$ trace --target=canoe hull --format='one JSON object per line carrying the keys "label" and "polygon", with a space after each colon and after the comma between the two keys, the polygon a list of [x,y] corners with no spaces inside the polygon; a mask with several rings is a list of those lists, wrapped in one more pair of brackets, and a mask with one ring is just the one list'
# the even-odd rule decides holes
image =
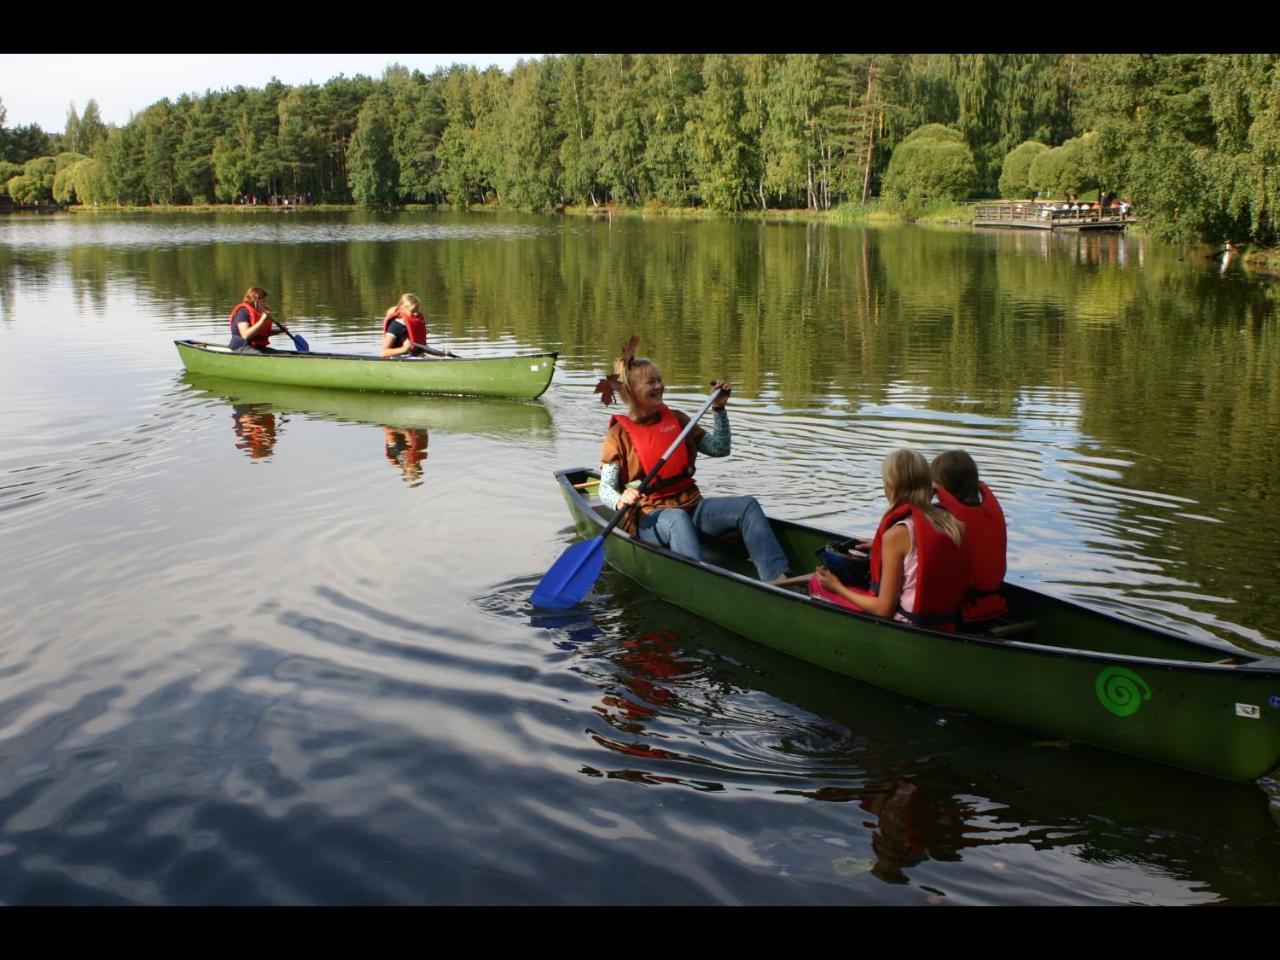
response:
{"label": "canoe hull", "polygon": [[543,393],[550,384],[558,354],[552,353],[507,357],[389,359],[339,354],[285,352],[266,354],[239,354],[221,346],[180,339],[174,343],[187,370],[197,374],[281,385],[401,393],[436,394],[534,399]]}
{"label": "canoe hull", "polygon": [[[1225,651],[1022,588],[1005,586],[1015,619],[1036,621],[1035,640],[1004,640],[982,635],[942,633],[860,615],[757,580],[737,548],[723,548],[728,568],[717,566],[714,546],[701,564],[616,532],[606,540],[606,562],[660,597],[749,639],[837,673],[931,703],[962,709],[992,720],[1234,780],[1253,780],[1280,766],[1280,660],[1238,654],[1239,665],[1215,664]],[[795,570],[813,569],[815,548],[842,535],[783,521],[771,520]],[[592,474],[582,469],[556,475],[581,536],[598,536],[609,515],[572,487]]]}

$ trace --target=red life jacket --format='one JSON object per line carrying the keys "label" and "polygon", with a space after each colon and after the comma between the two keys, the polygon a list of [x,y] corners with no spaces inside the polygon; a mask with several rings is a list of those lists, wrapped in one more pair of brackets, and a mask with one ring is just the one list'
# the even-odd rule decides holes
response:
{"label": "red life jacket", "polygon": [[[234,318],[237,311],[242,308],[246,309],[249,315],[249,327],[255,325],[261,319],[261,312],[248,302],[242,302],[232,309],[229,319],[229,327],[233,336],[240,337],[240,332]],[[268,344],[272,326],[268,324],[264,329],[265,333],[261,332],[247,341],[249,345],[259,349],[265,348]]]}
{"label": "red life jacket", "polygon": [[[624,415],[614,414],[612,418],[625,430],[636,450],[646,475],[650,472],[682,429],[680,422],[672,411],[665,404],[660,407],[659,419],[655,423],[641,424]],[[671,495],[694,486],[693,469],[689,456],[687,442],[682,442],[670,456],[649,488],[648,494]]]}
{"label": "red life jacket", "polygon": [[[426,346],[428,332],[425,320],[421,315],[413,314],[406,314],[398,309],[394,314],[384,319],[383,331],[385,335],[388,331],[391,322],[398,319],[407,328],[409,341]],[[415,347],[410,352],[414,354],[422,354],[422,350]]]}
{"label": "red life jacket", "polygon": [[964,504],[943,488],[937,489],[937,498],[942,507],[965,524],[964,539],[970,554],[970,580],[963,607],[963,619],[968,622],[990,619],[1007,613],[1007,603],[999,591],[1006,573],[1007,529],[1003,511],[997,499],[985,483],[980,482],[981,503],[975,507]]}
{"label": "red life jacket", "polygon": [[885,512],[874,538],[870,558],[870,576],[871,592],[878,596],[883,562],[883,536],[892,525],[909,516],[913,517],[914,543],[917,554],[917,576],[914,609],[908,611],[900,603],[897,611],[915,625],[950,631],[955,629],[968,583],[969,569],[968,549],[962,544],[958,548],[947,534],[936,529],[924,513],[912,504],[902,504]]}

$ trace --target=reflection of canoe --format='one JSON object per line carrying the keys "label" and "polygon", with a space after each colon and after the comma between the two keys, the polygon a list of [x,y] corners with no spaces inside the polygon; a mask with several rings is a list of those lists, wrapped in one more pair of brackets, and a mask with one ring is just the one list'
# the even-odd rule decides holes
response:
{"label": "reflection of canoe", "polygon": [[174,341],[186,368],[192,372],[241,380],[299,386],[404,393],[424,393],[535,399],[545,391],[554,372],[557,353],[494,357],[440,358],[393,358],[323,353],[297,353],[288,351],[266,354],[239,354],[223,346],[187,340]]}
{"label": "reflection of canoe", "polygon": [[318,414],[328,418],[408,429],[443,430],[449,432],[509,436],[551,435],[551,416],[543,404],[490,398],[463,399],[338,390],[268,384],[188,373],[182,379],[194,389],[237,405],[262,405],[279,412]]}
{"label": "reflection of canoe", "polygon": [[[870,617],[808,598],[802,590],[759,583],[739,544],[708,544],[704,564],[641,542],[615,530],[605,543],[608,563],[663,598],[755,641],[836,672],[933,703],[964,709],[984,717],[1231,779],[1255,779],[1280,766],[1280,659],[1233,651],[1228,664],[1226,650],[1016,586],[1004,586],[1013,620],[1025,628],[1001,638],[988,634],[948,634]],[[557,478],[580,535],[597,536],[613,513],[573,486],[595,476],[590,470],[558,471]],[[795,571],[813,569],[815,550],[843,535],[785,521],[771,521]]]}

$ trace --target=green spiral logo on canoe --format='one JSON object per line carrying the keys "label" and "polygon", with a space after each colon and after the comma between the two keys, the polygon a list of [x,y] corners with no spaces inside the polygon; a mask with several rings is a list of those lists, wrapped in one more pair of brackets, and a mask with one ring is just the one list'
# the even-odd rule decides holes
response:
{"label": "green spiral logo on canoe", "polygon": [[1110,667],[1101,671],[1098,675],[1095,686],[1097,697],[1103,706],[1117,716],[1124,717],[1134,714],[1139,708],[1143,700],[1150,700],[1151,696],[1150,688],[1142,678],[1134,672],[1122,667]]}

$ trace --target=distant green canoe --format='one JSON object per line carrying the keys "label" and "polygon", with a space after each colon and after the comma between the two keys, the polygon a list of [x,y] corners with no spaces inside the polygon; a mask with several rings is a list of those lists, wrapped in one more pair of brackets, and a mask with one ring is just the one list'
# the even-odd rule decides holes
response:
{"label": "distant green canoe", "polygon": [[[759,582],[740,541],[706,544],[704,562],[700,563],[614,530],[605,543],[607,563],[664,599],[749,639],[846,676],[932,703],[963,709],[986,718],[1229,779],[1251,781],[1280,767],[1280,658],[1211,645],[1008,583],[1003,588],[1011,610],[1008,623],[983,632],[945,633],[872,617],[808,597],[802,586],[788,588]],[[582,467],[555,474],[581,536],[596,537],[614,514],[594,497],[595,472]],[[817,548],[848,536],[781,520],[769,520],[795,571],[813,570]]]}
{"label": "distant green canoe", "polygon": [[301,353],[286,351],[263,354],[240,354],[224,346],[189,340],[178,340],[174,343],[188,372],[263,383],[348,390],[536,399],[549,387],[558,354],[550,353],[493,357],[437,358],[391,358],[311,352]]}

